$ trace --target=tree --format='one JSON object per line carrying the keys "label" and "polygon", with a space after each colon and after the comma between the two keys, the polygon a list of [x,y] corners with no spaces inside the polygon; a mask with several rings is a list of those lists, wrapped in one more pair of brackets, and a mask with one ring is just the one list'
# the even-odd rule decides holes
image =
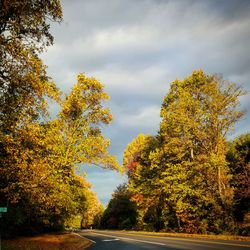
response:
{"label": "tree", "polygon": [[139,134],[132,142],[128,144],[124,152],[123,165],[127,172],[129,183],[128,181],[128,186],[130,191],[132,195],[131,199],[136,202],[138,209],[138,220],[137,228],[142,229],[145,222],[147,223],[147,229],[159,231],[163,226],[162,216],[163,208],[163,204],[161,190],[161,184],[152,181],[157,173],[151,167],[151,160],[150,156],[153,151],[159,146],[157,138],[147,135]]}
{"label": "tree", "polygon": [[109,124],[112,118],[110,111],[106,108],[104,108],[102,102],[108,99],[109,97],[103,90],[103,86],[100,82],[93,78],[89,78],[82,74],[79,74],[77,78],[77,82],[68,96],[67,94],[61,104],[61,110],[57,118],[51,121],[46,124],[46,131],[45,146],[46,144],[50,153],[47,158],[55,168],[63,169],[66,174],[70,174],[78,164],[95,165],[105,168],[120,170],[120,167],[115,157],[110,155],[108,151],[110,141],[103,137],[100,126]]}
{"label": "tree", "polygon": [[54,83],[50,82],[46,72],[46,68],[38,57],[38,52],[41,52],[45,47],[53,42],[53,38],[49,31],[48,19],[56,21],[60,21],[62,17],[60,1],[44,1],[46,2],[26,0],[24,1],[13,0],[15,1],[1,0],[0,3],[0,94],[1,101],[0,106],[0,132],[1,156],[0,160],[1,170],[1,191],[8,186],[8,181],[12,178],[11,173],[18,173],[15,169],[22,169],[16,165],[22,160],[20,156],[22,149],[29,150],[28,146],[35,143],[33,132],[39,131],[39,124],[38,120],[39,116],[46,114],[46,96],[51,97],[58,101],[60,94]]}
{"label": "tree", "polygon": [[135,202],[131,201],[131,194],[128,189],[126,184],[125,184],[118,186],[116,190],[115,190],[109,203],[107,208],[104,211],[103,218],[102,216],[101,224],[103,228],[112,229],[132,229],[135,224],[136,224],[137,214],[137,210]]}
{"label": "tree", "polygon": [[[235,122],[241,118],[243,113],[238,110],[239,97],[245,93],[242,89],[216,75],[206,75],[202,70],[198,70],[184,80],[177,80],[172,83],[169,91],[165,97],[162,105],[160,129],[153,147],[145,144],[145,139],[142,140],[141,146],[136,147],[139,137],[129,145],[125,152],[124,164],[129,168],[133,167],[134,171],[128,170],[129,185],[141,199],[140,203],[144,204],[149,200],[155,201],[156,207],[152,206],[145,214],[144,221],[148,223],[152,222],[151,217],[156,217],[159,222],[167,228],[189,232],[199,232],[229,230],[233,225],[231,210],[233,199],[233,190],[230,185],[230,172],[226,160],[226,135],[232,129]],[[135,163],[129,164],[131,148],[133,159],[139,159],[139,164]]]}
{"label": "tree", "polygon": [[104,108],[102,102],[109,97],[103,90],[103,85],[93,78],[88,78],[80,73],[77,83],[61,103],[61,111],[56,118],[45,123],[31,123],[25,127],[21,127],[16,138],[6,135],[5,138],[9,140],[4,153],[8,154],[7,157],[3,157],[4,167],[2,170],[1,180],[6,184],[2,190],[5,198],[8,200],[10,213],[16,218],[15,222],[8,224],[18,229],[25,227],[33,230],[50,229],[61,229],[73,217],[80,215],[89,217],[87,224],[93,223],[94,218],[100,211],[94,211],[90,203],[94,200],[94,196],[90,194],[89,185],[84,178],[77,176],[76,171],[79,164],[92,165],[97,165],[105,168],[116,169],[120,169],[119,165],[115,157],[110,155],[108,151],[109,141],[102,136],[101,129],[101,125],[109,123],[112,117],[108,109]]}
{"label": "tree", "polygon": [[[108,110],[102,107],[102,101],[108,99],[108,95],[103,92],[103,87],[97,80],[88,78],[83,75],[79,75],[78,82],[70,94],[61,102],[61,93],[47,75],[46,67],[39,58],[39,53],[43,52],[47,47],[53,43],[53,38],[49,30],[51,21],[61,22],[62,18],[62,12],[59,0],[42,1],[38,0],[0,0],[0,96],[1,100],[0,107],[0,161],[1,205],[8,206],[8,217],[4,217],[4,222],[9,229],[18,230],[25,227],[29,230],[59,229],[74,216],[85,213],[84,209],[88,202],[89,192],[89,185],[83,177],[76,176],[76,167],[80,164],[93,164],[117,170],[119,166],[115,158],[108,153],[109,141],[102,135],[100,125],[109,123],[112,117]],[[62,105],[62,111],[55,120],[48,120],[47,101],[48,97]]]}
{"label": "tree", "polygon": [[[8,213],[11,217],[13,211],[13,225],[15,228],[15,223],[21,223],[25,220],[25,216],[23,212],[27,206],[31,196],[28,191],[36,188],[39,182],[48,171],[41,160],[41,156],[44,148],[40,140],[43,133],[40,123],[41,116],[47,115],[46,104],[46,98],[49,97],[57,101],[59,100],[60,94],[54,83],[52,83],[46,73],[46,67],[37,55],[53,42],[53,38],[49,31],[49,27],[48,20],[55,21],[61,21],[62,17],[60,2],[56,0],[46,1],[16,0],[12,1],[2,0],[0,2],[0,96],[1,100],[0,107],[0,143],[1,147],[0,154],[0,179],[1,187],[0,193],[2,205],[16,204],[14,208]],[[35,158],[39,158],[34,165]]]}
{"label": "tree", "polygon": [[250,211],[249,212],[250,203],[250,182],[249,178],[250,174],[250,134],[248,133],[239,136],[231,142],[229,144],[227,155],[227,160],[229,163],[229,167],[232,175],[231,184],[234,189],[234,199],[233,210],[234,216],[238,224],[239,229],[241,234],[249,234],[249,228],[246,227],[249,225]]}
{"label": "tree", "polygon": [[221,201],[225,200],[223,196],[227,184],[223,182],[223,175],[225,160],[225,137],[237,120],[244,114],[236,109],[239,103],[238,99],[243,93],[242,89],[234,84],[230,83],[215,75],[211,76],[207,75],[202,71],[194,71],[193,75],[182,81],[176,80],[171,86],[170,91],[164,99],[161,111],[161,116],[163,119],[160,126],[160,134],[162,139],[175,145],[179,144],[180,156],[193,161],[196,157],[196,155],[207,154],[212,158],[210,164],[214,165],[217,175],[217,187]]}
{"label": "tree", "polygon": [[87,194],[86,199],[87,197],[85,205],[83,208],[81,222],[81,228],[85,229],[90,228],[96,228],[100,227],[100,222],[103,211],[103,209],[102,205],[98,199],[96,195],[96,194],[91,191],[89,191],[88,196]]}
{"label": "tree", "polygon": [[0,132],[5,134],[10,133],[18,126],[20,127],[37,119],[39,115],[46,113],[46,105],[45,96],[51,97],[57,100],[59,95],[54,83],[52,83],[46,73],[46,67],[38,57],[38,53],[42,52],[47,46],[53,44],[53,36],[50,34],[48,20],[61,22],[62,18],[62,14],[60,1],[56,0],[43,1],[37,0],[26,0],[22,1],[18,0],[1,0],[0,3],[0,94],[1,101],[0,106]]}
{"label": "tree", "polygon": [[[174,200],[177,215],[186,230],[192,226],[194,231],[199,225],[200,218],[208,216],[208,209],[212,206],[214,213],[214,218],[218,218],[217,222],[210,222],[215,231],[219,221],[219,227],[223,227],[223,224],[230,224],[230,208],[232,204],[233,191],[230,187],[230,176],[225,157],[226,155],[226,141],[225,136],[232,128],[236,121],[242,117],[243,113],[237,110],[239,102],[238,98],[244,93],[241,88],[232,83],[226,81],[215,75],[208,75],[201,71],[194,71],[192,75],[182,81],[178,80],[172,83],[169,93],[165,96],[161,111],[162,120],[159,133],[162,145],[160,156],[165,159],[165,165],[161,169],[159,179],[168,183],[173,175],[172,170],[177,169],[174,173],[177,183],[172,186],[173,193],[177,195],[175,198],[171,195]],[[198,217],[199,211],[203,211]]]}

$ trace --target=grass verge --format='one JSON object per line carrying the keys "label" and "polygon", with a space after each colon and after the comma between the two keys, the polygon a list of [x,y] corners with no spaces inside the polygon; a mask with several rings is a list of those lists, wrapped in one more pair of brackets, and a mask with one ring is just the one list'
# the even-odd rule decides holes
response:
{"label": "grass verge", "polygon": [[114,230],[114,232],[120,233],[118,232],[125,233],[124,232],[133,234],[154,236],[171,237],[179,237],[196,238],[220,240],[224,240],[241,241],[249,241],[250,243],[250,237],[248,236],[227,235],[221,235],[203,234],[196,234],[178,233],[174,233],[156,232],[136,231],[125,230],[119,231],[121,230]]}
{"label": "grass verge", "polygon": [[92,243],[87,239],[80,237],[77,235],[69,233],[50,233],[52,234],[47,234],[31,237],[19,237],[14,239],[8,240],[2,240],[2,250],[60,250],[81,250],[85,249],[91,245]]}

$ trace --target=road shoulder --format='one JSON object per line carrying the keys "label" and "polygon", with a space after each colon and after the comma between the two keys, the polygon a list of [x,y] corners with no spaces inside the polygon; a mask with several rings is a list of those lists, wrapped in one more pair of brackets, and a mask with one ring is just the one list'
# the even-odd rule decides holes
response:
{"label": "road shoulder", "polygon": [[19,237],[14,239],[8,240],[2,240],[2,250],[39,250],[75,250],[81,250],[86,249],[92,245],[92,242],[84,237],[76,234],[68,233],[50,233],[32,237]]}

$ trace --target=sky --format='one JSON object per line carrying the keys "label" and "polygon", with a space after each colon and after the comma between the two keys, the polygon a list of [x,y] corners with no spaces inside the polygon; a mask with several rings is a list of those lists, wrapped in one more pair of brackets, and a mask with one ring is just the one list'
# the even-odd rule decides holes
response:
{"label": "sky", "polygon": [[[242,133],[250,132],[250,1],[230,0],[196,0],[101,0],[63,0],[62,4],[64,19],[61,24],[51,23],[51,32],[55,37],[54,45],[49,48],[42,58],[48,67],[48,73],[64,93],[68,93],[76,81],[77,73],[84,73],[89,77],[96,77],[105,87],[105,91],[112,97],[107,104],[111,110],[114,118],[111,124],[103,129],[105,136],[111,140],[110,153],[116,156],[122,165],[123,152],[127,144],[133,140],[139,133],[150,134],[156,134],[158,130],[160,121],[160,108],[164,97],[169,89],[170,83],[176,79],[182,79],[188,76],[196,69],[202,69],[209,74],[217,73],[222,75],[224,79],[234,82],[243,87],[248,93],[241,100],[241,109],[246,112],[245,118],[236,124],[235,130],[227,137],[231,139]],[[87,178],[103,204],[107,204],[113,192],[118,185],[126,181],[126,177],[114,171],[106,170],[95,167],[82,166],[82,170],[87,173]],[[50,110],[52,114],[56,114],[57,107],[51,104]]]}

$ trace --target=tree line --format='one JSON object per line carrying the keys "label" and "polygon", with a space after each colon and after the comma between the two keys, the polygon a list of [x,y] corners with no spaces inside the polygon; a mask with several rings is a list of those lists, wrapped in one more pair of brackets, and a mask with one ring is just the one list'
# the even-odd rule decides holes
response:
{"label": "tree line", "polygon": [[[139,134],[132,142],[128,144],[124,152],[123,166],[126,170],[128,178],[128,184],[118,187],[104,213],[103,220],[103,227],[110,228],[146,230],[153,231],[171,231],[191,233],[226,233],[247,235],[250,231],[249,177],[250,173],[250,133],[244,134],[229,143],[226,138],[229,132],[233,130],[234,124],[245,114],[239,110],[239,97],[245,94],[242,88],[216,75],[207,75],[203,70],[197,70],[183,80],[176,80],[171,84],[170,89],[164,98],[160,111],[161,120],[158,132],[156,136]],[[124,199],[129,205],[124,209]],[[125,213],[129,215],[124,218]],[[122,213],[118,212],[125,209]]]}
{"label": "tree line", "polygon": [[[53,44],[53,37],[49,31],[51,21],[62,22],[62,10],[59,0],[42,1],[38,0],[0,0],[0,146],[0,207],[7,207],[7,213],[2,214],[1,231],[6,234],[31,233],[53,230],[59,230],[74,223],[77,217],[84,228],[92,223],[101,211],[102,207],[96,196],[90,189],[90,185],[83,176],[77,174],[79,164],[94,165],[106,168],[119,170],[120,167],[115,157],[109,154],[108,149],[110,142],[102,135],[101,126],[109,124],[112,119],[110,112],[102,103],[110,98],[104,91],[104,87],[98,80],[79,74],[75,85],[67,95],[63,95],[51,78],[47,75],[46,66],[38,56],[46,47]],[[48,111],[48,102],[56,103],[61,108],[56,117],[51,118]]]}

